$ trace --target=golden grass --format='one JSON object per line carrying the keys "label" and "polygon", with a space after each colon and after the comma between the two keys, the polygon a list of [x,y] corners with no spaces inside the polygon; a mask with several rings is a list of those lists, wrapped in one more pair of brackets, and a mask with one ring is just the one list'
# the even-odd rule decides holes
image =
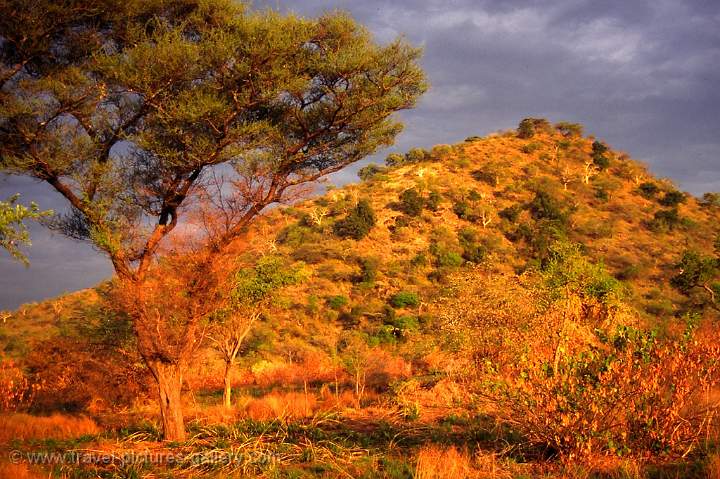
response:
{"label": "golden grass", "polygon": [[257,399],[253,398],[249,399],[245,397],[239,398],[238,403],[242,405],[241,409],[244,416],[256,420],[280,419],[291,418],[300,418],[313,416],[319,410],[317,399],[314,394],[306,394],[298,392],[279,393],[274,392]]}
{"label": "golden grass", "polygon": [[39,479],[46,478],[48,475],[37,472],[26,464],[16,464],[0,462],[0,478],[25,479]]}
{"label": "golden grass", "polygon": [[706,479],[720,479],[720,454],[713,454],[708,457],[706,468]]}
{"label": "golden grass", "polygon": [[460,451],[454,447],[444,448],[437,445],[429,445],[422,448],[418,453],[415,474],[415,479],[502,479],[511,477],[510,473],[497,461],[497,457],[493,454],[478,453],[473,460],[467,451]]}
{"label": "golden grass", "polygon": [[42,417],[19,413],[4,415],[0,415],[0,443],[7,443],[12,440],[42,439],[69,439],[88,434],[98,434],[101,430],[92,419],[84,416],[75,417],[58,414]]}

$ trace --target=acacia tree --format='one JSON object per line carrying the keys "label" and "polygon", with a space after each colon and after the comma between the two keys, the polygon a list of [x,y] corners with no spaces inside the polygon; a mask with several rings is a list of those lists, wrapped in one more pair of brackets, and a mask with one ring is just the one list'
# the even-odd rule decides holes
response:
{"label": "acacia tree", "polygon": [[[344,14],[334,13],[313,20],[267,12],[250,12],[228,0],[131,0],[119,6],[109,0],[1,0],[2,64],[0,122],[0,167],[5,172],[33,177],[49,184],[71,204],[70,213],[57,219],[55,226],[69,236],[88,241],[108,256],[122,285],[126,308],[131,315],[140,353],[157,383],[165,439],[182,440],[185,436],[180,400],[183,372],[202,334],[201,321],[210,314],[201,298],[219,282],[212,264],[266,207],[291,197],[297,189],[391,144],[401,127],[391,114],[413,106],[426,87],[417,62],[420,52],[400,40],[378,46],[365,29]],[[223,206],[224,218],[195,238],[192,260],[179,277],[163,273],[180,259],[161,247],[194,205],[192,199],[211,190],[201,186],[212,174],[226,178],[225,187],[211,191],[216,204]]]}

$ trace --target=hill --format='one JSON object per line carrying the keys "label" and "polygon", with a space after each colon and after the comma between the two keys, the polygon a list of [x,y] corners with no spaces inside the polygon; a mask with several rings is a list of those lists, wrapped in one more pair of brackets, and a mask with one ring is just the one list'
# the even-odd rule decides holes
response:
{"label": "hill", "polygon": [[[682,273],[678,265],[685,250],[712,256],[720,212],[711,195],[701,200],[679,191],[670,180],[655,178],[643,165],[593,137],[584,137],[581,126],[528,118],[514,131],[469,138],[464,143],[390,155],[385,166],[371,165],[360,170],[361,181],[297,203],[272,210],[256,224],[246,244],[237,247],[238,261],[251,269],[268,261],[303,272],[302,279],[280,290],[244,343],[232,382],[241,392],[234,402],[239,416],[260,420],[281,416],[308,416],[340,406],[350,417],[397,414],[403,419],[435,424],[461,417],[462,428],[478,427],[473,418],[499,407],[485,405],[467,371],[490,359],[508,367],[521,356],[509,355],[521,343],[549,361],[559,375],[559,350],[570,357],[576,344],[591,345],[596,355],[608,351],[597,331],[614,335],[616,325],[654,333],[655,337],[674,338],[691,327],[707,334],[718,318],[704,291],[680,291],[672,280]],[[102,285],[96,289],[25,307],[9,315],[0,328],[0,346],[31,381],[45,381],[30,401],[39,410],[88,411],[115,428],[119,408],[147,411],[134,399],[149,387],[133,347],[128,321],[104,306]],[[185,383],[202,418],[202,407],[216,403],[222,386],[223,362],[209,343],[199,354]],[[562,294],[562,326],[555,326],[554,294]],[[543,439],[556,451],[574,450],[567,440]],[[565,327],[573,300],[580,311],[572,319],[575,329]],[[531,342],[533,334],[547,342],[562,338],[549,349]],[[517,452],[531,462],[536,453]]]}

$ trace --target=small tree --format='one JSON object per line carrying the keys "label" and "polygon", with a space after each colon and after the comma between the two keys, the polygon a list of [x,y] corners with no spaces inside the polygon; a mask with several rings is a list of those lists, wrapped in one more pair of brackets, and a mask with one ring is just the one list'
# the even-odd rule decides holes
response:
{"label": "small tree", "polygon": [[359,240],[363,238],[370,232],[376,221],[374,212],[368,200],[361,199],[346,217],[336,222],[334,226],[334,233],[341,237],[347,237]]}
{"label": "small tree", "polygon": [[400,210],[407,215],[412,217],[416,217],[420,215],[423,209],[425,201],[415,187],[402,192],[400,196]]}
{"label": "small tree", "polygon": [[720,295],[720,281],[718,277],[720,274],[720,259],[718,256],[712,257],[703,255],[694,250],[688,250],[684,252],[682,257],[675,267],[678,272],[670,281],[672,286],[684,294],[689,296],[694,291],[698,289],[703,291],[708,295],[709,303],[713,308],[720,310],[718,299]]}
{"label": "small tree", "polygon": [[224,373],[223,405],[229,408],[231,404],[231,395],[232,389],[231,376],[233,367],[244,341],[278,289],[301,281],[305,274],[302,266],[288,268],[280,258],[273,256],[265,256],[252,268],[242,268],[234,276],[234,285],[229,296],[228,304],[217,312],[209,336],[212,345],[220,354],[225,364]]}

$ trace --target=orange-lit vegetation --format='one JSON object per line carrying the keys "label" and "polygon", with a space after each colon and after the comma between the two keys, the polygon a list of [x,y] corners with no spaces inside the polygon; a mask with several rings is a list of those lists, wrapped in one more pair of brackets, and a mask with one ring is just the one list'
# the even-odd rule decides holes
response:
{"label": "orange-lit vegetation", "polygon": [[[208,307],[214,314],[202,321],[183,383],[182,400],[187,419],[188,441],[162,446],[151,381],[138,355],[130,321],[119,299],[126,293],[114,283],[12,312],[0,330],[4,351],[2,383],[6,449],[39,450],[140,450],[147,447],[184,454],[185,460],[175,464],[57,466],[60,477],[142,477],[167,473],[187,476],[492,478],[535,477],[718,477],[718,408],[720,397],[716,310],[718,206],[678,192],[669,181],[655,179],[644,167],[592,138],[581,137],[579,126],[534,119],[522,134],[510,132],[391,157],[388,166],[364,169],[362,182],[267,213],[223,262],[212,267],[231,283],[177,298],[158,287],[145,294],[159,312]],[[158,283],[184,282],[193,271],[181,256],[169,256],[157,276]],[[191,459],[211,452],[239,450],[247,454],[243,461],[200,463]],[[227,307],[253,296],[252,308]],[[62,440],[51,444],[33,441],[40,437]]]}

